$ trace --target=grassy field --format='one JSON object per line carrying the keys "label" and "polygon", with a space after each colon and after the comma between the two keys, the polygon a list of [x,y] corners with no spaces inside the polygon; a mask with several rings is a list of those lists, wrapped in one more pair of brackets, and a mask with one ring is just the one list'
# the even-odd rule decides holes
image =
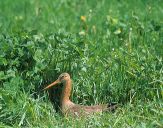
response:
{"label": "grassy field", "polygon": [[[136,128],[159,128],[163,127],[163,14],[163,0],[88,0],[15,0],[1,0],[0,3],[0,127],[5,128],[16,127],[61,128],[81,128],[85,127],[92,128],[106,128],[110,127],[119,128],[127,127]],[[85,105],[89,105],[113,102],[118,102],[121,106],[113,113],[102,113],[85,118],[76,119],[69,117],[64,117],[59,114],[55,108],[58,103],[57,88],[52,89],[47,92],[39,91],[45,86],[55,80],[61,72],[67,72],[71,75],[73,82],[73,89],[71,99],[76,103]]]}

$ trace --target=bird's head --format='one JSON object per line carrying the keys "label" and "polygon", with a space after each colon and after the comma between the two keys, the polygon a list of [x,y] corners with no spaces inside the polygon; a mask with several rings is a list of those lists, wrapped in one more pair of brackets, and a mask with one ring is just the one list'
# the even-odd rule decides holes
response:
{"label": "bird's head", "polygon": [[58,79],[60,83],[64,83],[68,80],[70,79],[70,75],[67,73],[62,73],[58,78]]}
{"label": "bird's head", "polygon": [[70,80],[70,75],[67,73],[62,73],[58,78],[58,79],[43,89],[44,90],[49,89],[51,87],[60,83],[64,83],[63,84],[67,81]]}

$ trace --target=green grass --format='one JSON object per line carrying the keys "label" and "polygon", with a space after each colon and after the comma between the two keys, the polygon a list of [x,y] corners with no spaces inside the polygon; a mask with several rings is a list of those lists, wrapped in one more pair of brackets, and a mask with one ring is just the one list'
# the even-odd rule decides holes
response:
{"label": "green grass", "polygon": [[[10,0],[0,1],[0,127],[78,127],[107,127],[120,127],[163,127],[163,47],[163,2],[160,0],[139,0],[135,1],[127,0],[104,0],[100,1],[90,0],[85,0],[81,1],[77,0],[45,0],[16,0],[13,2]],[[111,102],[118,102],[121,106],[113,113],[102,113],[85,118],[73,119],[75,118],[61,116],[54,108],[58,103],[58,89],[54,88],[47,92],[40,91],[44,86],[55,80],[61,72],[68,72],[71,76],[73,80],[73,89],[71,99],[76,103],[86,105],[90,105]],[[81,19],[81,15],[85,17],[85,21]]]}

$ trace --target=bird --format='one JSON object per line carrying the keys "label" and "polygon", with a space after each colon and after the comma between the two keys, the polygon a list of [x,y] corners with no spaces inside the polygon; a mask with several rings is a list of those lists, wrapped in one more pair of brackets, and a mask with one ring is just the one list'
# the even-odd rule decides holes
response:
{"label": "bird", "polygon": [[60,105],[61,113],[66,116],[75,116],[79,117],[87,115],[89,115],[102,112],[107,111],[113,111],[117,108],[117,104],[116,103],[106,104],[96,105],[90,106],[86,106],[73,103],[70,99],[71,92],[72,88],[72,82],[69,74],[67,73],[61,73],[63,74],[59,75],[58,79],[53,82],[44,88],[43,90],[46,90],[52,87],[53,86],[57,85],[61,83],[63,84],[62,90],[60,98]]}

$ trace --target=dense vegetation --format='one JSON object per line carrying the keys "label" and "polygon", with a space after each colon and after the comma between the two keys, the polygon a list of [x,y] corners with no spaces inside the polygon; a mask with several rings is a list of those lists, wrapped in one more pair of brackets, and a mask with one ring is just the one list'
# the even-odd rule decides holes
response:
{"label": "dense vegetation", "polygon": [[[13,1],[9,0],[0,1],[0,127],[94,127],[159,127],[163,127],[163,46],[163,2],[160,0],[138,0],[134,1],[128,0],[80,0],[45,0],[17,0]],[[57,98],[53,97],[56,92],[55,88],[51,89],[49,93],[40,91],[44,86],[55,80],[61,72],[68,72],[71,76],[73,80],[73,90],[71,98],[76,103],[87,105],[91,105],[100,103],[117,102],[121,105],[115,113],[105,113],[92,116],[88,118],[74,119],[70,117],[64,118],[52,107],[56,105]]]}

